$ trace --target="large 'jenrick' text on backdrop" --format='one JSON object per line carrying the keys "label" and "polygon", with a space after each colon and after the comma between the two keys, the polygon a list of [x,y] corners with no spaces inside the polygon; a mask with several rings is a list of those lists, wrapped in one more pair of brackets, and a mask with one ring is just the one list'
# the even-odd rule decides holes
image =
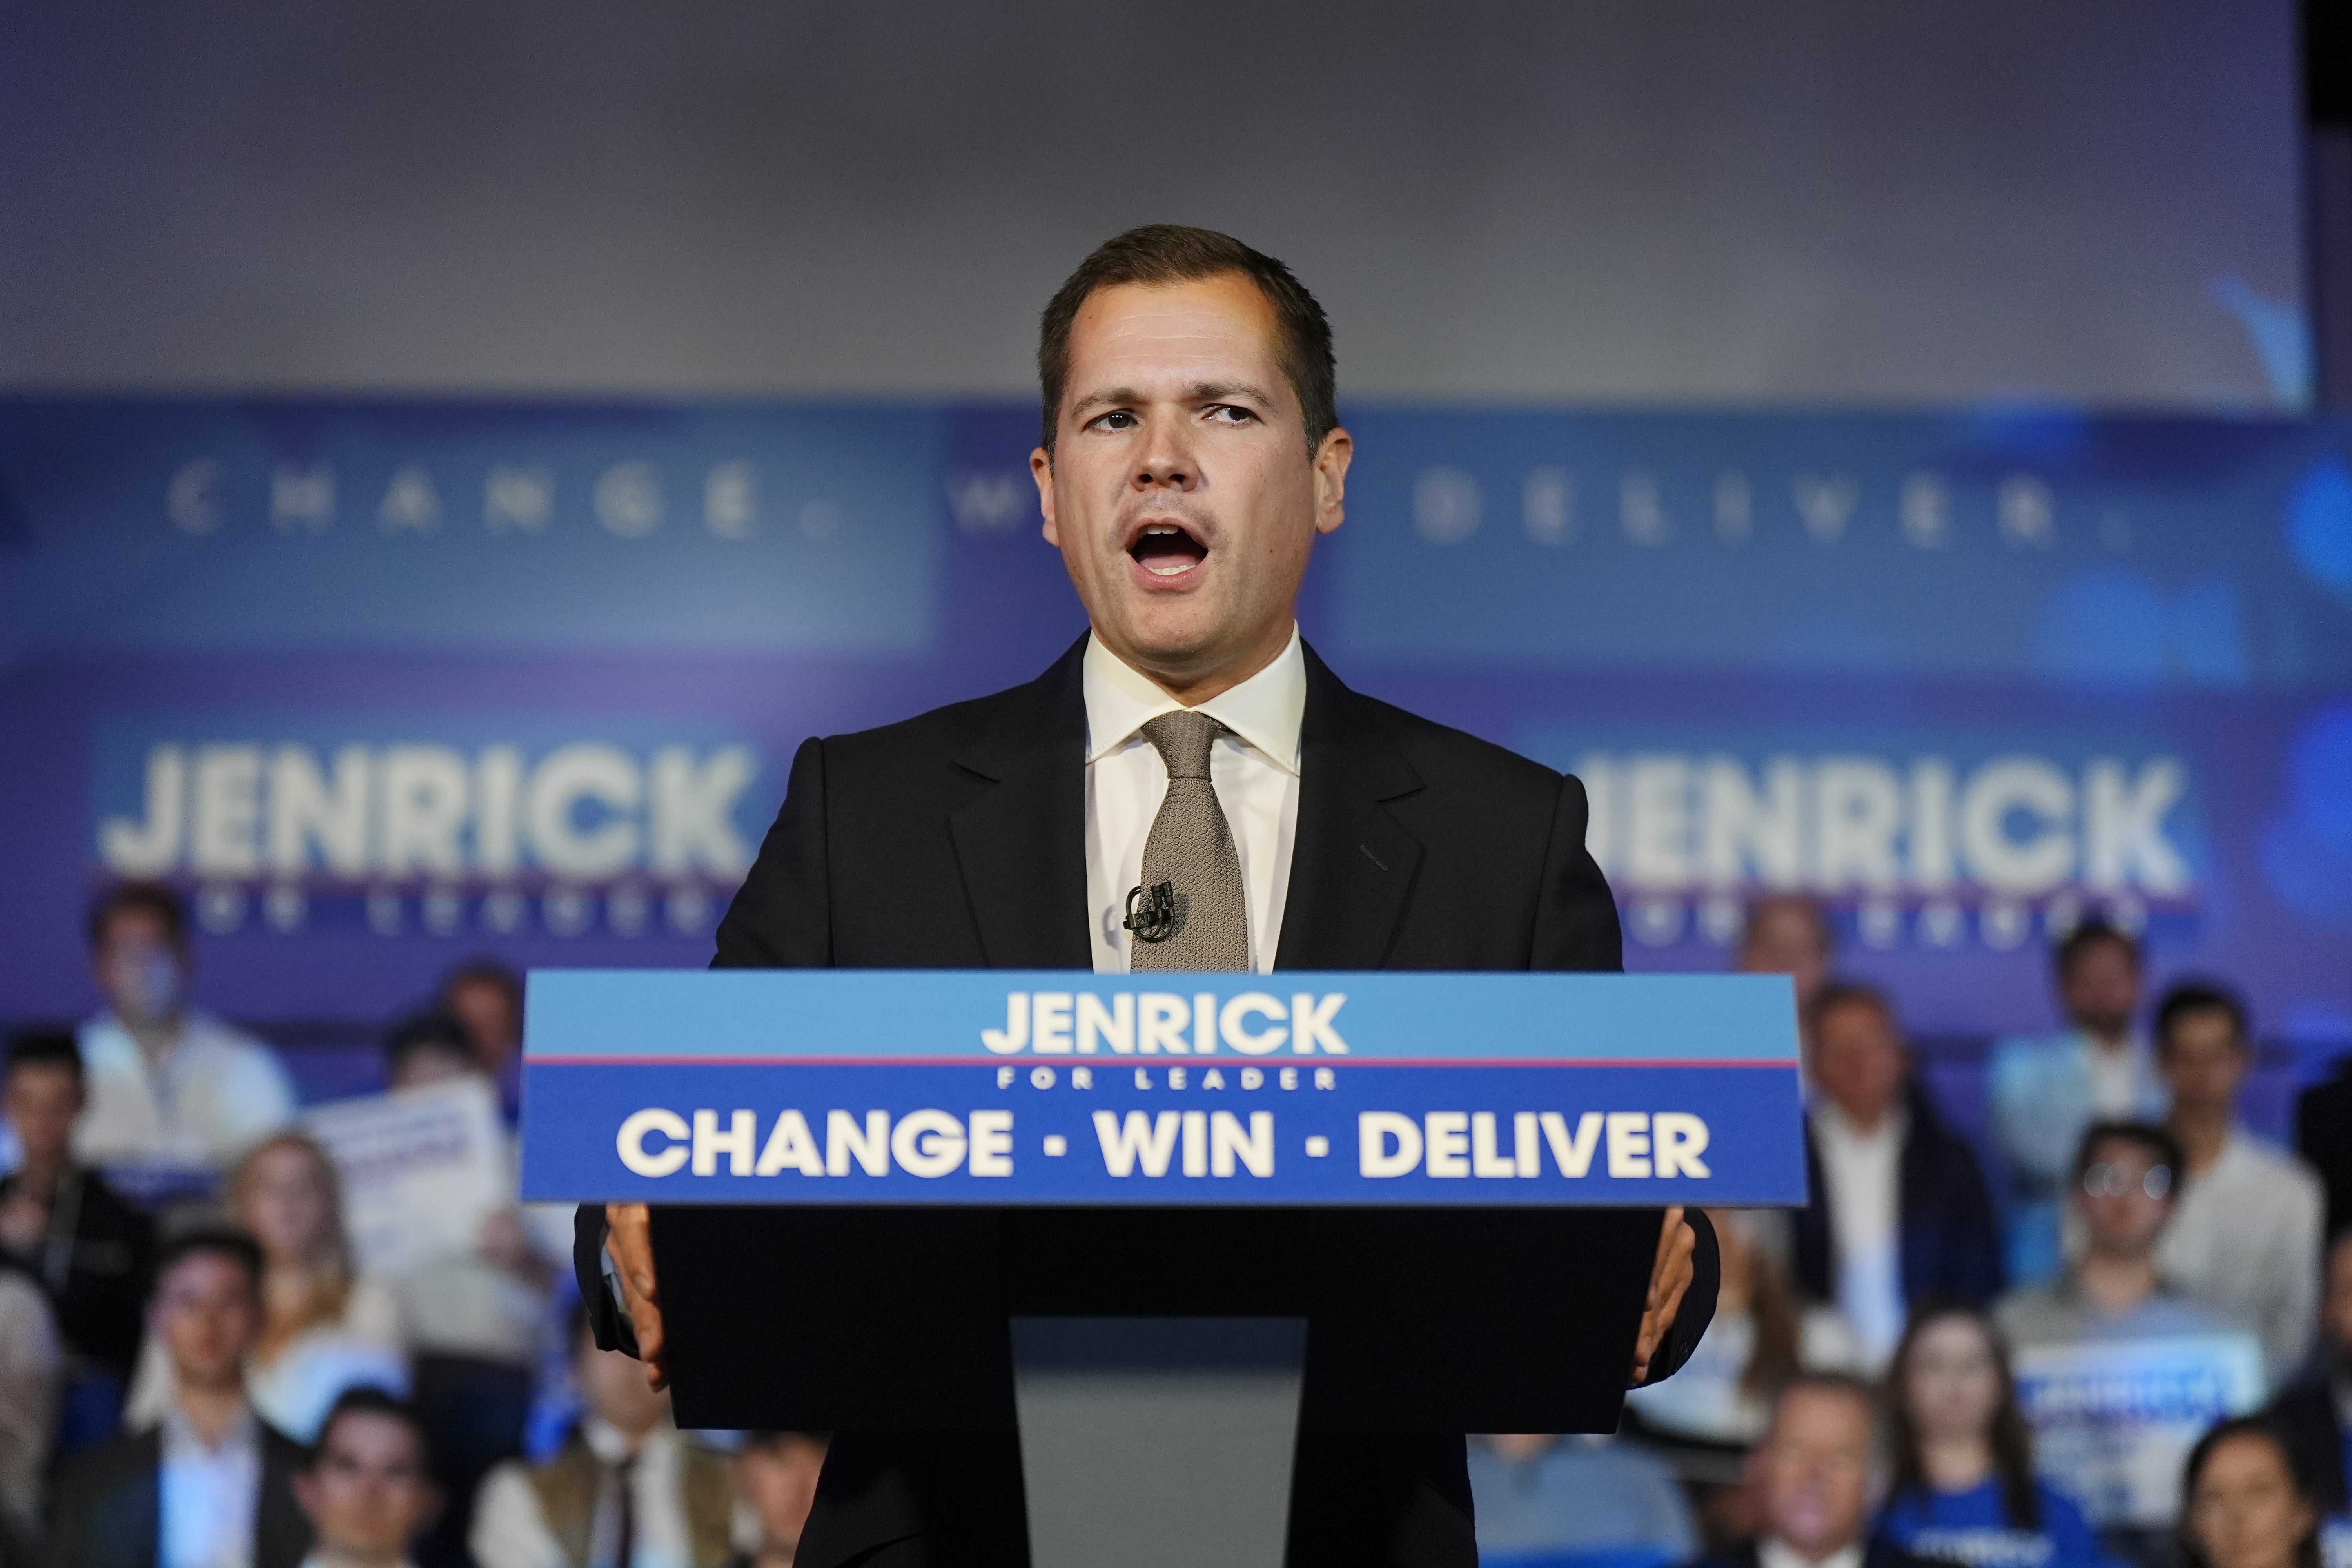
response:
{"label": "large 'jenrick' text on backdrop", "polygon": [[[249,1016],[373,1016],[466,951],[493,946],[526,963],[697,964],[775,805],[793,748],[806,735],[870,725],[1033,676],[1083,628],[1024,472],[1034,415],[1024,406],[22,403],[0,406],[0,719],[16,765],[0,784],[0,847],[19,892],[0,913],[0,1015],[66,1014],[83,1005],[74,912],[106,876],[171,877],[196,895],[213,1005]],[[1864,969],[1898,984],[1925,1028],[1990,1031],[2042,1019],[2045,939],[2094,909],[2149,931],[2159,963],[2244,977],[2271,1031],[2352,1033],[2352,473],[2343,426],[2289,422],[2092,420],[2060,413],[1871,418],[1351,409],[1358,447],[1347,527],[1323,545],[1302,614],[1309,638],[1353,684],[1584,775],[1595,807],[1590,843],[1620,892],[1635,965],[1718,966],[1745,898],[1781,889],[1832,900]],[[907,889],[910,920],[943,890]]]}

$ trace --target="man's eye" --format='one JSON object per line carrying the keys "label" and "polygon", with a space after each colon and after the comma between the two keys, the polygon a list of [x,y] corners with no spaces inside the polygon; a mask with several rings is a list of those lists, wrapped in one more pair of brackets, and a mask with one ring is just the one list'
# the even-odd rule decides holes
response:
{"label": "man's eye", "polygon": [[1256,417],[1251,411],[1235,405],[1221,405],[1213,406],[1210,412],[1213,422],[1221,422],[1236,425],[1251,422]]}
{"label": "man's eye", "polygon": [[1123,430],[1134,427],[1138,422],[1130,411],[1115,410],[1101,416],[1092,422],[1096,427],[1107,430]]}

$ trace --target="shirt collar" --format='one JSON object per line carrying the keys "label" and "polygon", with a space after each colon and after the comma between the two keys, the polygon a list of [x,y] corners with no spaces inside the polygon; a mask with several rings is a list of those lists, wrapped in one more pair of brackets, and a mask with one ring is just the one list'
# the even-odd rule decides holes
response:
{"label": "shirt collar", "polygon": [[216,1446],[206,1442],[174,1399],[167,1405],[162,1422],[163,1443],[166,1452],[198,1453],[216,1458],[240,1449],[258,1450],[260,1427],[249,1404],[241,1409]]}
{"label": "shirt collar", "polygon": [[[1260,672],[1199,705],[1197,710],[1217,720],[1242,741],[1287,773],[1297,774],[1307,684],[1301,637],[1296,626],[1284,650]],[[1083,660],[1082,682],[1087,719],[1087,763],[1092,763],[1125,744],[1150,720],[1184,706],[1090,636]]]}

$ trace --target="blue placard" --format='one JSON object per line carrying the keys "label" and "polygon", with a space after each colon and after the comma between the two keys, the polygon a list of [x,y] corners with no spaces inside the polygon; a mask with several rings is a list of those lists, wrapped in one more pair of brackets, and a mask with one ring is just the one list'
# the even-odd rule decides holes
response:
{"label": "blue placard", "polygon": [[772,970],[718,973],[536,971],[530,975],[525,1068],[523,1193],[529,1200],[779,1204],[1623,1205],[1670,1203],[1790,1205],[1806,1201],[1792,985],[1784,976],[1351,973],[1082,975],[1066,973]]}

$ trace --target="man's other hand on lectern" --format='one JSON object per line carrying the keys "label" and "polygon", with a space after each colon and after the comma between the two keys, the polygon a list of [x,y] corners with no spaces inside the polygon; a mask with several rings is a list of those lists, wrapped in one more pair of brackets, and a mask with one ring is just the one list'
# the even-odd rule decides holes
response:
{"label": "man's other hand on lectern", "polygon": [[[650,1386],[657,1390],[667,1386],[666,1348],[650,1234],[649,1207],[646,1204],[607,1204],[606,1208],[607,1234],[606,1244],[623,1290],[625,1307]],[[1658,1286],[1653,1281],[1653,1300]]]}
{"label": "man's other hand on lectern", "polygon": [[[667,1386],[666,1349],[650,1232],[648,1205],[641,1204],[613,1204],[606,1205],[607,1246],[625,1299],[625,1303],[650,1385],[657,1389]],[[1652,1360],[1673,1325],[1695,1274],[1696,1233],[1685,1221],[1685,1210],[1677,1205],[1665,1211],[1638,1335],[1630,1384],[1636,1387],[1646,1382]]]}

